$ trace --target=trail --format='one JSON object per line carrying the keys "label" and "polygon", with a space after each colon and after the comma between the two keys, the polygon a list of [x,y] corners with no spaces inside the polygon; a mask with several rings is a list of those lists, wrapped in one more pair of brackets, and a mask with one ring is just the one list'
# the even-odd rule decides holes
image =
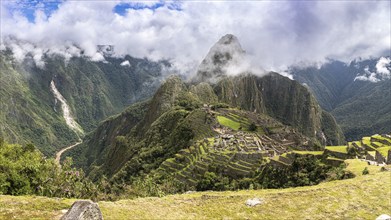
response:
{"label": "trail", "polygon": [[82,141],[80,137],[84,134],[84,132],[82,128],[74,119],[72,115],[69,107],[66,100],[58,90],[55,85],[53,79],[50,84],[50,88],[57,101],[59,101],[61,105],[62,110],[65,121],[69,128],[74,131],[79,138],[78,142],[69,146],[65,147],[58,152],[56,153],[56,157],[55,159],[58,164],[60,164],[61,155],[66,151],[82,143]]}
{"label": "trail", "polygon": [[71,149],[76,146],[82,143],[81,139],[80,141],[70,146],[66,147],[62,149],[58,152],[56,154],[55,161],[59,164],[60,164],[61,156],[64,152],[70,149]]}

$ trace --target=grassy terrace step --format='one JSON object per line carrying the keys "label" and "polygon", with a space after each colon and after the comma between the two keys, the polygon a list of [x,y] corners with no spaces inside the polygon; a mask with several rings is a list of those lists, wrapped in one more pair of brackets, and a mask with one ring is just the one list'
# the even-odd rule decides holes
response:
{"label": "grassy terrace step", "polygon": [[207,170],[208,168],[208,164],[205,163],[205,162],[198,160],[200,161],[196,161],[195,164],[196,167],[201,168]]}
{"label": "grassy terrace step", "polygon": [[324,148],[330,151],[341,153],[347,154],[347,146],[327,146]]}
{"label": "grassy terrace step", "polygon": [[278,159],[280,159],[278,160],[286,164],[291,164],[293,161],[286,156],[282,155],[280,155]]}
{"label": "grassy terrace step", "polygon": [[384,146],[386,147],[381,147],[376,150],[384,157],[387,158],[389,150],[391,150],[391,146]]}
{"label": "grassy terrace step", "polygon": [[370,151],[374,151],[377,149],[370,144],[369,145],[367,144],[363,144],[363,148],[364,146],[365,150]]}
{"label": "grassy terrace step", "polygon": [[245,170],[235,167],[230,164],[230,165],[227,166],[228,170],[229,170],[227,174],[233,176],[238,176],[236,175],[244,176],[248,175],[251,171],[252,170]]}
{"label": "grassy terrace step", "polygon": [[339,161],[344,162],[344,160],[336,157],[329,156],[325,159],[330,160]]}
{"label": "grassy terrace step", "polygon": [[384,143],[376,142],[371,142],[371,145],[377,148],[382,147],[387,145],[382,144]]}
{"label": "grassy terrace step", "polygon": [[252,167],[244,166],[237,163],[231,163],[233,162],[229,163],[229,166],[235,168],[245,171],[251,171],[253,170]]}
{"label": "grassy terrace step", "polygon": [[196,185],[197,183],[197,182],[193,177],[185,175],[181,173],[177,173],[176,176],[178,179],[184,182],[186,182],[192,185]]}
{"label": "grassy terrace step", "polygon": [[325,152],[323,151],[291,151],[294,153],[302,155],[321,155]]}
{"label": "grassy terrace step", "polygon": [[234,162],[238,163],[236,164],[242,165],[248,167],[253,167],[254,165],[254,163],[250,163],[246,161],[242,160],[238,160]]}
{"label": "grassy terrace step", "polygon": [[208,164],[213,163],[214,159],[215,158],[210,155],[206,155],[208,156],[202,158],[201,160],[206,163]]}
{"label": "grassy terrace step", "polygon": [[239,123],[228,118],[224,116],[217,116],[217,118],[218,122],[222,125],[230,128],[236,131],[241,127],[240,123]]}
{"label": "grassy terrace step", "polygon": [[172,167],[167,165],[166,163],[162,163],[160,166],[160,168],[170,173],[174,173],[179,171],[178,170],[173,168]]}
{"label": "grassy terrace step", "polygon": [[175,161],[169,161],[167,160],[164,162],[165,166],[168,166],[174,169],[179,170],[184,168],[186,166],[183,164],[179,163]]}
{"label": "grassy terrace step", "polygon": [[350,142],[353,144],[351,145],[357,148],[362,148],[363,147],[361,142],[359,141],[354,141],[356,142]]}
{"label": "grassy terrace step", "polygon": [[389,145],[391,145],[391,138],[384,137],[380,135],[373,135],[372,137],[371,135],[371,140],[379,140],[384,142]]}
{"label": "grassy terrace step", "polygon": [[277,157],[270,158],[270,164],[273,166],[282,167],[286,167],[291,165],[289,164],[287,164],[279,160],[279,156],[275,156]]}
{"label": "grassy terrace step", "polygon": [[367,151],[367,153],[375,158],[376,152],[377,151]]}

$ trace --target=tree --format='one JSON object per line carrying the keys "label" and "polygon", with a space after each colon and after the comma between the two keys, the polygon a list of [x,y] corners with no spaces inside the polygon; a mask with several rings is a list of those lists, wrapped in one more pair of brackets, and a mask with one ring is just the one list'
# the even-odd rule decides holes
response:
{"label": "tree", "polygon": [[257,129],[257,127],[253,121],[249,126],[248,129],[250,131],[256,131]]}

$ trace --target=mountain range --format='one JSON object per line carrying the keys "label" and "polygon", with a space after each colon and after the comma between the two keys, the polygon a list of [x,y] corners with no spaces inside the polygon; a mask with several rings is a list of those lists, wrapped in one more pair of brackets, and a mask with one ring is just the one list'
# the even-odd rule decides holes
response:
{"label": "mountain range", "polygon": [[[264,73],[260,77],[249,71],[236,75],[229,75],[226,66],[235,61],[235,54],[243,54],[242,50],[234,36],[226,35],[215,44],[199,67],[198,75],[188,83],[177,76],[171,76],[166,79],[151,99],[131,105],[125,111],[102,122],[97,129],[86,136],[83,143],[66,152],[64,156],[71,156],[78,167],[82,167],[92,179],[97,180],[104,176],[116,183],[137,181],[137,178],[145,178],[146,174],[160,180],[168,178],[173,175],[175,179],[194,187],[201,181],[206,172],[212,171],[225,178],[255,178],[255,170],[264,163],[258,158],[266,158],[293,150],[321,150],[325,144],[334,145],[344,144],[344,137],[334,118],[321,108],[310,91],[298,82],[273,72]],[[167,164],[171,164],[179,170],[175,171]],[[221,160],[220,165],[212,163]],[[214,49],[224,47],[223,51]],[[189,173],[198,173],[194,177]]]}
{"label": "mountain range", "polygon": [[106,62],[95,62],[83,57],[74,57],[67,60],[62,56],[44,56],[45,67],[38,67],[31,57],[27,56],[23,63],[16,61],[9,49],[0,52],[0,80],[1,84],[0,91],[1,102],[0,109],[0,136],[9,142],[23,144],[31,142],[36,146],[46,155],[51,156],[61,148],[74,142],[78,139],[77,134],[68,127],[62,115],[61,104],[55,97],[51,88],[51,82],[64,98],[69,106],[71,114],[86,132],[92,131],[98,124],[102,120],[125,109],[129,105],[151,96],[158,87],[162,78],[162,68],[168,63],[164,62],[154,62],[144,59],[138,59],[127,56],[121,59],[108,57]]}
{"label": "mountain range", "polygon": [[[391,59],[388,57],[365,60],[355,60],[348,64],[338,61],[331,61],[319,67],[314,66],[304,67],[292,67],[289,71],[297,81],[308,87],[317,99],[321,107],[328,111],[334,116],[341,127],[348,141],[359,139],[363,136],[368,136],[378,133],[389,133],[391,129],[391,91],[390,66],[385,66],[380,70],[381,66],[381,61]],[[382,70],[384,74],[376,73]],[[376,78],[376,74],[381,78]]]}

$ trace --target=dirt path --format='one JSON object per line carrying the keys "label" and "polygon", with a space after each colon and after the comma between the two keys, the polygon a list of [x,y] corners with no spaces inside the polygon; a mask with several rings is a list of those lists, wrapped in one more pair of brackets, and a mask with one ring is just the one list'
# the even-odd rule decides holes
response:
{"label": "dirt path", "polygon": [[55,161],[59,164],[60,164],[61,156],[64,152],[70,149],[71,149],[76,146],[82,143],[81,139],[80,141],[70,146],[66,147],[62,149],[58,152],[56,154]]}

